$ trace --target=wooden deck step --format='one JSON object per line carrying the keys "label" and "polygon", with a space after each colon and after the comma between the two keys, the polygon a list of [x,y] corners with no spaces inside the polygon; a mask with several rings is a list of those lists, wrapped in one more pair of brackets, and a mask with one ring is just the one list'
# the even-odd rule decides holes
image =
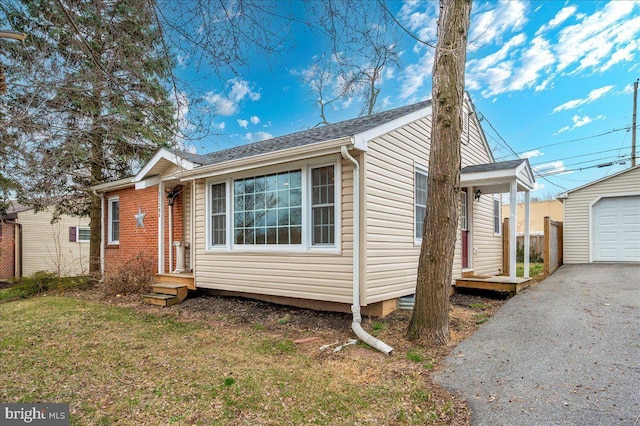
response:
{"label": "wooden deck step", "polygon": [[165,282],[161,283],[156,283],[152,285],[152,289],[153,293],[143,296],[143,302],[163,306],[170,306],[174,304],[180,303],[187,297],[188,291],[187,285],[179,283],[168,283]]}
{"label": "wooden deck step", "polygon": [[143,295],[143,302],[156,305],[163,306],[170,306],[181,302],[176,295],[153,293],[154,294]]}

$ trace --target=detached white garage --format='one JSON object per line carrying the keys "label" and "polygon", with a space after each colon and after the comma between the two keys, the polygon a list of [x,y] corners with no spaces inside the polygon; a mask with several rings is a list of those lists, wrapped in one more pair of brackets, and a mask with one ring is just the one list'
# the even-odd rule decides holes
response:
{"label": "detached white garage", "polygon": [[558,197],[564,206],[564,263],[615,262],[640,262],[640,165],[566,192]]}

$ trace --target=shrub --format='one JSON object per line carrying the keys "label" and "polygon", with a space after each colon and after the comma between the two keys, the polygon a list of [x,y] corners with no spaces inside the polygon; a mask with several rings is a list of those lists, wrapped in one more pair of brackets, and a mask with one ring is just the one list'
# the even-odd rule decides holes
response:
{"label": "shrub", "polygon": [[[531,249],[529,259],[531,263],[543,263],[543,259],[542,254],[537,252]],[[516,261],[519,262],[523,262],[524,260],[524,246],[517,246],[516,253]]]}
{"label": "shrub", "polygon": [[45,271],[38,271],[31,275],[18,280],[16,284],[7,289],[0,291],[0,300],[11,300],[17,298],[24,298],[50,291],[62,291],[72,289],[78,289],[85,290],[94,284],[94,279],[89,276],[67,277],[58,277],[56,273]]}
{"label": "shrub", "polygon": [[155,276],[153,261],[148,257],[141,253],[124,264],[117,269],[106,274],[103,285],[105,294],[112,295],[142,294],[149,292],[149,286],[153,283]]}

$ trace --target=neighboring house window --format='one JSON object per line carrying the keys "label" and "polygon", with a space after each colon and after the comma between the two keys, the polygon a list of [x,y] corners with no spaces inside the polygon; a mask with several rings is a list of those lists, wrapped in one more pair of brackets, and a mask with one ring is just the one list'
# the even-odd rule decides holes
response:
{"label": "neighboring house window", "polygon": [[312,209],[312,244],[317,245],[335,244],[335,199],[334,166],[326,166],[312,169],[312,199],[311,203]]}
{"label": "neighboring house window", "polygon": [[415,192],[414,196],[415,210],[414,214],[415,216],[415,236],[416,240],[421,240],[422,236],[424,220],[426,213],[427,196],[428,192],[427,187],[427,173],[421,170],[416,169],[414,179],[414,188]]}
{"label": "neighboring house window", "polygon": [[90,235],[91,237],[90,227],[76,226],[69,228],[69,242],[73,242],[86,243],[90,242]]}
{"label": "neighboring house window", "polygon": [[496,197],[493,200],[493,205],[494,227],[494,234],[499,235],[501,232],[501,202],[500,198]]}
{"label": "neighboring house window", "polygon": [[225,183],[210,183],[208,192],[209,226],[208,248],[257,247],[289,247],[293,250],[313,248],[335,248],[337,239],[336,231],[339,219],[339,208],[336,204],[336,194],[340,188],[336,185],[336,171],[338,166],[334,164],[309,167],[236,179]]}
{"label": "neighboring house window", "polygon": [[234,180],[234,244],[241,245],[290,245],[302,243],[302,170],[295,170],[285,172]]}
{"label": "neighboring house window", "polygon": [[120,224],[119,215],[119,197],[112,197],[108,199],[108,244],[119,244],[119,229],[120,231],[119,222]]}
{"label": "neighboring house window", "polygon": [[224,183],[211,185],[211,246],[222,246],[226,245],[226,188]]}

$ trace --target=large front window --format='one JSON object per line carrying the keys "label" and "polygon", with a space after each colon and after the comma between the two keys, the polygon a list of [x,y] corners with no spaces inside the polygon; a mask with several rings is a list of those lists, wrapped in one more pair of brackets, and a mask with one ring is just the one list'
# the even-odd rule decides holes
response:
{"label": "large front window", "polygon": [[208,188],[209,202],[209,239],[208,244],[209,248],[224,247],[231,250],[235,247],[262,247],[267,251],[271,247],[287,247],[291,250],[305,250],[311,248],[332,248],[336,246],[339,209],[335,202],[339,189],[336,184],[336,164],[307,167],[228,180],[224,183],[211,183]]}
{"label": "large front window", "polygon": [[301,170],[290,171],[235,180],[233,185],[234,191],[234,243],[238,245],[282,245],[301,244],[302,236],[302,183]]}

